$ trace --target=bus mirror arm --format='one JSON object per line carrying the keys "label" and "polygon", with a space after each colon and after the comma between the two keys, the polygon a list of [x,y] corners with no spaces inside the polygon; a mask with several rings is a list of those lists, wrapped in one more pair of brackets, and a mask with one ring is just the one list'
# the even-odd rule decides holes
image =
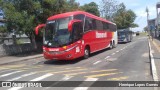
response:
{"label": "bus mirror arm", "polygon": [[39,24],[35,29],[35,34],[38,35],[39,31],[39,29],[45,27],[47,25],[45,24]]}
{"label": "bus mirror arm", "polygon": [[83,22],[80,20],[74,19],[72,20],[68,23],[68,30],[70,33],[73,29],[74,22],[75,23]]}

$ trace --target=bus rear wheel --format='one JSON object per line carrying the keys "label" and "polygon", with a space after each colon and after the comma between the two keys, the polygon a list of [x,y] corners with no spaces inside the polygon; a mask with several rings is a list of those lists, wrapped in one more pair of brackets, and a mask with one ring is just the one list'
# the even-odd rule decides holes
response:
{"label": "bus rear wheel", "polygon": [[111,40],[110,44],[109,49],[112,49],[113,48],[113,44]]}
{"label": "bus rear wheel", "polygon": [[116,49],[116,45],[114,40],[112,45],[114,49],[115,47]]}
{"label": "bus rear wheel", "polygon": [[86,47],[84,51],[84,57],[86,60],[89,56],[90,52],[89,48]]}

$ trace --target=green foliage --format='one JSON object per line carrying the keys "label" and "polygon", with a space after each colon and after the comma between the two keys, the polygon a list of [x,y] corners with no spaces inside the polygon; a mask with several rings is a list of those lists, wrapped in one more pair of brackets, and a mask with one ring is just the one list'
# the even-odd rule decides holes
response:
{"label": "green foliage", "polygon": [[117,24],[117,28],[119,29],[123,29],[131,27],[132,28],[138,27],[138,25],[134,23],[134,21],[136,18],[136,14],[131,10],[127,10],[124,4],[122,2],[119,6],[119,9],[118,10],[114,15],[113,21]]}
{"label": "green foliage", "polygon": [[102,16],[102,18],[104,14],[105,15],[104,17],[109,20],[116,23],[117,24],[117,28],[120,29],[131,28],[129,27],[133,28],[138,27],[138,25],[134,23],[134,22],[136,18],[136,14],[131,10],[127,10],[125,5],[123,3],[117,4],[119,3],[115,0],[102,0],[102,4],[99,6],[101,6],[101,10]]}
{"label": "green foliage", "polygon": [[148,27],[147,26],[143,28],[146,33],[148,31]]}
{"label": "green foliage", "polygon": [[112,21],[113,17],[113,15],[117,12],[118,8],[118,2],[115,0],[102,0],[100,7],[100,9],[102,17],[104,17],[104,18],[109,20]]}
{"label": "green foliage", "polygon": [[47,19],[49,16],[57,14],[66,12],[71,11],[77,10],[79,8],[79,4],[73,0],[0,0],[0,6],[3,8],[7,22],[6,23],[7,29],[10,33],[14,28],[17,34],[18,33],[24,33],[30,37],[33,33],[36,26],[41,23],[45,23]]}
{"label": "green foliage", "polygon": [[90,2],[92,3],[86,4],[85,5],[80,7],[81,9],[85,11],[93,14],[97,16],[101,16],[100,15],[98,8],[98,5],[94,2]]}
{"label": "green foliage", "polygon": [[65,7],[66,11],[71,11],[80,10],[79,7],[80,4],[77,2],[74,1],[76,0],[67,0]]}
{"label": "green foliage", "polygon": [[20,39],[16,39],[16,44],[23,44],[23,41]]}
{"label": "green foliage", "polygon": [[0,33],[5,33],[7,30],[8,29],[4,26],[0,26]]}
{"label": "green foliage", "polygon": [[[8,34],[4,33],[7,32],[7,28],[4,26],[0,26],[0,37],[4,37]],[[0,41],[1,43],[1,39]]]}

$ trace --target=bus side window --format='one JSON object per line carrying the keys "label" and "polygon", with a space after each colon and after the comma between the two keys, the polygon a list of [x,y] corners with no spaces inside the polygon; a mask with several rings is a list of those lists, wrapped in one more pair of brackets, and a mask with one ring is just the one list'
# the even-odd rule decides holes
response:
{"label": "bus side window", "polygon": [[103,25],[101,21],[97,20],[96,19],[96,24],[97,28],[95,29],[99,30],[103,30]]}
{"label": "bus side window", "polygon": [[104,22],[103,23],[103,28],[104,30],[108,30],[109,28],[109,27],[108,23]]}
{"label": "bus side window", "polygon": [[84,24],[84,19],[85,15],[81,14],[77,14],[79,15],[75,15],[74,18],[75,19],[82,20],[82,24]]}
{"label": "bus side window", "polygon": [[115,32],[117,27],[115,26],[117,25],[109,24],[109,27],[110,31],[114,31]]}
{"label": "bus side window", "polygon": [[94,30],[93,29],[92,19],[88,17],[87,16],[85,20],[85,24],[84,31]]}
{"label": "bus side window", "polygon": [[92,20],[93,31],[94,30],[98,29],[96,28],[97,26],[96,25],[96,21],[97,20],[93,19]]}
{"label": "bus side window", "polygon": [[82,23],[84,23],[84,19],[85,15],[81,14],[77,14],[79,15],[75,15],[74,18],[75,19],[82,20]]}
{"label": "bus side window", "polygon": [[80,23],[74,23],[73,28],[73,41],[76,41],[82,38],[83,30],[81,29],[83,29],[81,21]]}

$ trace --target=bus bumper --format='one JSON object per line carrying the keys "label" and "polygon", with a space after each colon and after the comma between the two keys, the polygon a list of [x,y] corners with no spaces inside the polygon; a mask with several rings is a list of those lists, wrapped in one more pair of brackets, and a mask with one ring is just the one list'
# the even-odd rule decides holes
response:
{"label": "bus bumper", "polygon": [[81,56],[82,56],[82,53],[81,52],[77,52],[75,51],[77,50],[73,49],[69,51],[55,52],[48,52],[50,51],[46,52],[43,52],[44,58],[48,60],[72,60]]}
{"label": "bus bumper", "polygon": [[129,42],[125,39],[120,39],[119,38],[118,43],[124,43]]}

